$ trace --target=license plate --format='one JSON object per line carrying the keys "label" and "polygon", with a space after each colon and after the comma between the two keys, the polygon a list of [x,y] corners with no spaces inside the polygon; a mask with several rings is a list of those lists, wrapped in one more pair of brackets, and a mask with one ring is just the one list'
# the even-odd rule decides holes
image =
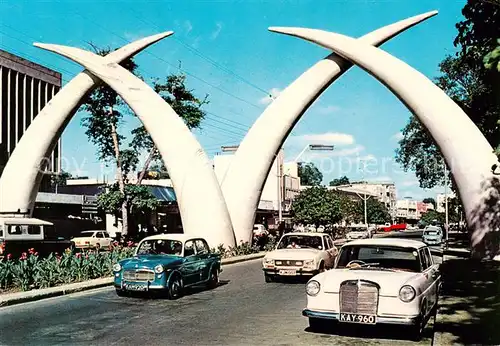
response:
{"label": "license plate", "polygon": [[140,285],[128,284],[124,284],[124,288],[127,290],[132,291],[138,291],[143,292],[148,290],[148,289],[147,285]]}
{"label": "license plate", "polygon": [[353,314],[347,313],[341,313],[340,316],[340,322],[354,323],[367,324],[376,324],[376,316],[370,315]]}
{"label": "license plate", "polygon": [[290,275],[292,276],[297,274],[296,270],[279,270],[279,275]]}

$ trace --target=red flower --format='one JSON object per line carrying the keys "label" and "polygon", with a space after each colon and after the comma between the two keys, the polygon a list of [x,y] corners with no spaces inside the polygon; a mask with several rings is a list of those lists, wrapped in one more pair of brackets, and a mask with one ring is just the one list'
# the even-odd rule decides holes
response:
{"label": "red flower", "polygon": [[75,256],[77,258],[81,258],[81,253],[76,253]]}
{"label": "red flower", "polygon": [[6,256],[7,260],[9,260],[13,257],[12,256],[11,254],[7,254],[7,258]]}
{"label": "red flower", "polygon": [[27,258],[27,253],[25,252],[23,252],[20,258],[22,260],[26,260]]}
{"label": "red flower", "polygon": [[35,253],[32,255],[37,256],[39,255],[38,252],[33,252]]}
{"label": "red flower", "polygon": [[33,255],[35,253],[35,249],[34,248],[30,248],[28,251],[29,254]]}

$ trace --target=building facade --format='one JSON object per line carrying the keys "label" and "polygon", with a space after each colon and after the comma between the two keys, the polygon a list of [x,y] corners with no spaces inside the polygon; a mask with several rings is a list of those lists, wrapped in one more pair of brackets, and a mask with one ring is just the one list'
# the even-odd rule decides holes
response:
{"label": "building facade", "polygon": [[406,199],[397,200],[396,205],[396,217],[401,221],[405,222],[414,223],[418,221],[427,211],[435,209],[432,203],[426,203],[409,198],[404,198]]}
{"label": "building facade", "polygon": [[[40,111],[61,88],[62,77],[60,73],[2,50],[0,50],[0,164],[0,174],[14,149],[31,122]],[[53,152],[47,159],[47,165],[46,172],[60,172],[61,152],[61,139],[59,139]]]}
{"label": "building facade", "polygon": [[[445,204],[446,198],[444,193],[439,193],[441,194],[437,194],[436,203],[436,209],[438,212],[443,213],[445,212]],[[450,199],[451,199],[455,198],[455,194],[451,191],[447,193],[448,201],[449,203]]]}

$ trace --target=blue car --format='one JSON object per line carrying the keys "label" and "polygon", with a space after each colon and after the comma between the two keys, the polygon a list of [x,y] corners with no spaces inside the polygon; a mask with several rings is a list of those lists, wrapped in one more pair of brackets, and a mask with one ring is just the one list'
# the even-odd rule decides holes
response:
{"label": "blue car", "polygon": [[169,299],[176,299],[182,296],[183,292],[186,287],[204,284],[209,288],[216,288],[219,282],[219,275],[221,271],[221,254],[211,253],[205,238],[193,237],[182,234],[163,234],[144,238],[138,245],[132,258],[122,260],[113,266],[115,290],[118,295],[123,296],[133,292],[152,292],[165,293]]}

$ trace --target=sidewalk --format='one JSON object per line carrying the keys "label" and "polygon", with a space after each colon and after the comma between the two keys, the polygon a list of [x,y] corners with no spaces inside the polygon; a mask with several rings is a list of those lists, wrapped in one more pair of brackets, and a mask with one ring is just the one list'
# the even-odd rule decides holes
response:
{"label": "sidewalk", "polygon": [[[107,277],[87,281],[69,284],[48,288],[0,295],[0,307],[44,299],[98,288],[113,285],[113,277]],[[221,263],[223,266],[261,258],[264,258],[266,251],[253,254],[222,259]]]}
{"label": "sidewalk", "polygon": [[434,345],[500,345],[500,262],[482,262],[469,258],[468,251],[455,242],[451,248],[446,251],[441,269],[443,281],[443,287],[439,303],[439,309],[435,326]]}

